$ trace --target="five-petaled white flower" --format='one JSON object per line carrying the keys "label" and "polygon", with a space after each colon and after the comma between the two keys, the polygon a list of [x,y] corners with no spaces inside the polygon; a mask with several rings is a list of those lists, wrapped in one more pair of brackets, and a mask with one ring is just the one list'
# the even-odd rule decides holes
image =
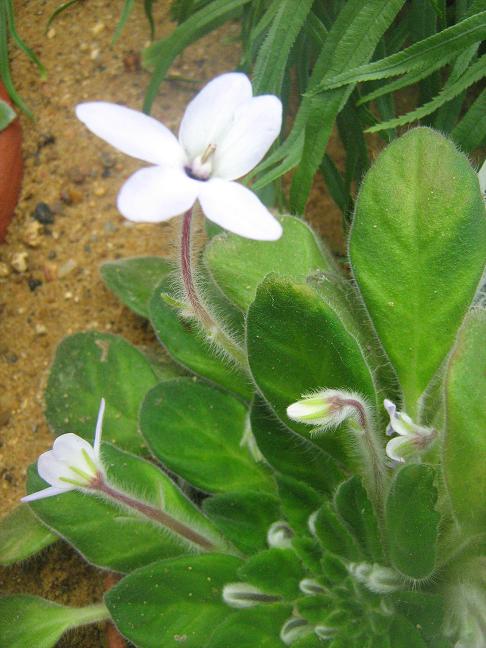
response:
{"label": "five-petaled white flower", "polygon": [[198,200],[206,217],[227,230],[251,239],[262,240],[277,240],[281,235],[283,229],[253,192],[233,181],[245,175],[260,162],[280,132],[282,121],[282,104],[276,96],[268,95],[253,97],[251,83],[245,75],[240,73],[228,73],[217,77],[207,84],[188,105],[180,125],[178,139],[161,123],[152,117],[119,105],[102,102],[91,102],[78,105],[76,111],[78,118],[94,133],[124,153],[156,165],[142,169],[131,176],[123,186],[118,196],[118,209],[128,219],[139,222],[161,222],[186,211]]}
{"label": "five-petaled white flower", "polygon": [[89,488],[104,472],[100,457],[100,448],[105,402],[102,398],[98,414],[93,447],[84,439],[73,433],[63,434],[55,440],[52,449],[44,453],[38,458],[37,465],[39,476],[52,486],[21,498],[21,502],[28,502],[53,496],[73,490]]}
{"label": "five-petaled white flower", "polygon": [[436,438],[436,430],[432,428],[427,427],[416,424],[405,412],[398,411],[396,405],[388,399],[384,399],[384,406],[390,417],[390,422],[386,429],[386,433],[389,437],[395,433],[399,435],[387,443],[386,450],[388,457],[397,462],[403,463],[409,458],[426,450]]}

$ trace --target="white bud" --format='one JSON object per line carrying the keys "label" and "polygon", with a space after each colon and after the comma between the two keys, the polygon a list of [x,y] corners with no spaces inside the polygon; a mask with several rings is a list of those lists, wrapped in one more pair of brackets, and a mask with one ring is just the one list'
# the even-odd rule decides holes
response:
{"label": "white bud", "polygon": [[266,603],[273,603],[281,600],[280,596],[270,595],[265,593],[258,588],[248,583],[240,582],[238,583],[231,583],[224,586],[222,595],[225,603],[234,608],[239,608],[239,609],[252,607]]}
{"label": "white bud", "polygon": [[300,590],[305,594],[312,595],[326,594],[328,590],[317,581],[317,580],[309,578],[305,578],[300,581],[299,586]]}
{"label": "white bud", "polygon": [[322,625],[317,625],[319,626],[315,626],[314,630],[315,634],[319,637],[319,639],[325,640],[329,640],[330,639],[334,636],[336,632],[335,628],[330,627]]}
{"label": "white bud", "polygon": [[292,616],[284,623],[281,629],[280,638],[285,645],[290,645],[297,640],[310,634],[313,632],[313,627],[303,618]]}
{"label": "white bud", "polygon": [[267,533],[267,542],[270,547],[283,549],[292,547],[292,540],[294,533],[286,521],[277,521],[270,526]]}
{"label": "white bud", "polygon": [[356,580],[373,592],[381,594],[386,594],[400,590],[403,586],[403,579],[395,570],[378,564],[372,564],[364,562],[362,563],[351,563],[348,567],[350,573]]}
{"label": "white bud", "polygon": [[365,426],[364,421],[367,415],[367,405],[358,394],[339,390],[325,389],[315,393],[305,395],[298,401],[291,404],[287,409],[287,415],[290,419],[315,426],[321,430],[335,428],[347,419],[353,418],[357,420],[361,427]]}

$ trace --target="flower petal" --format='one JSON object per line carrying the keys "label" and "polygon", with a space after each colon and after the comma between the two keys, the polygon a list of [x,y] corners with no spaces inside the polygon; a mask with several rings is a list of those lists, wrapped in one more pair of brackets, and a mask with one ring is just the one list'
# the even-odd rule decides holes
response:
{"label": "flower petal", "polygon": [[52,450],[53,456],[59,461],[69,465],[73,465],[81,467],[85,467],[85,463],[82,452],[84,450],[93,461],[94,459],[94,450],[90,443],[74,433],[68,433],[62,435],[55,439]]}
{"label": "flower petal", "polygon": [[279,134],[282,126],[282,102],[274,95],[263,95],[251,99],[236,110],[233,123],[220,141],[216,142],[216,148],[213,159],[213,175],[224,179],[231,180],[244,176],[260,162]]}
{"label": "flower petal", "polygon": [[179,140],[190,159],[203,154],[209,144],[214,144],[226,130],[232,121],[235,110],[242,104],[248,101],[252,96],[252,89],[250,81],[243,73],[229,73],[218,76],[206,85],[187,106],[179,130]]}
{"label": "flower petal", "polygon": [[74,489],[68,486],[62,488],[51,486],[21,498],[21,502],[29,502],[50,497],[67,492]]}
{"label": "flower petal", "polygon": [[101,397],[101,400],[97,420],[93,447],[96,460],[100,459],[100,450],[102,433],[103,421],[105,409],[105,399]]}
{"label": "flower petal", "polygon": [[180,214],[190,208],[195,201],[203,183],[189,178],[182,169],[176,169],[157,167],[148,167],[140,170],[131,176],[122,187],[118,195],[117,204],[119,211],[130,220],[138,222],[160,222]]}
{"label": "flower petal", "polygon": [[154,118],[137,111],[116,104],[98,101],[79,104],[76,108],[76,115],[93,133],[124,153],[139,159],[158,165],[183,165],[185,158],[183,150],[173,133],[160,122]]}
{"label": "flower petal", "polygon": [[37,468],[39,476],[48,483],[58,488],[66,488],[67,485],[65,481],[61,480],[61,477],[71,477],[70,472],[65,463],[56,458],[52,450],[40,455],[37,462]]}
{"label": "flower petal", "polygon": [[482,165],[479,171],[478,172],[478,178],[481,192],[484,199],[486,200],[486,160],[485,160]]}
{"label": "flower petal", "polygon": [[225,229],[244,237],[256,240],[277,240],[282,235],[282,227],[261,202],[255,194],[245,187],[239,184],[214,178],[206,183],[201,183],[202,187],[199,196],[202,209],[208,218]]}
{"label": "flower petal", "polygon": [[386,448],[386,453],[388,457],[397,462],[401,463],[405,463],[404,455],[409,455],[413,454],[412,447],[412,443],[409,437],[397,436],[387,443]]}

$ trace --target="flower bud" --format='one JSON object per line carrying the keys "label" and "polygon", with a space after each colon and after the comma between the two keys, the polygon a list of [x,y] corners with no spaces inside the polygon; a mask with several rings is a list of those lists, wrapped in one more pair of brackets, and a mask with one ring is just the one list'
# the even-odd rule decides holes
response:
{"label": "flower bud", "polygon": [[234,608],[240,608],[238,609],[253,607],[265,603],[273,603],[281,600],[280,596],[270,595],[265,593],[258,588],[248,583],[241,582],[239,583],[231,583],[224,586],[222,595],[225,603]]}
{"label": "flower bud", "polygon": [[351,563],[348,568],[350,573],[355,579],[366,587],[371,591],[380,594],[387,594],[401,589],[403,585],[403,581],[400,575],[393,569],[377,564],[364,563]]}
{"label": "flower bud", "polygon": [[366,405],[360,396],[354,393],[338,390],[326,389],[312,394],[304,395],[302,399],[288,406],[287,415],[290,419],[315,426],[322,429],[335,428],[347,419],[352,418],[358,419],[359,424],[363,427],[367,409]]}
{"label": "flower bud", "polygon": [[316,595],[325,594],[329,591],[315,579],[307,578],[303,578],[299,583],[299,589],[305,594],[312,595]]}
{"label": "flower bud", "polygon": [[314,628],[303,618],[292,616],[284,624],[281,629],[280,638],[285,645],[290,645],[296,641],[312,633]]}
{"label": "flower bud", "polygon": [[277,521],[270,526],[267,533],[267,542],[270,547],[283,549],[292,547],[293,530],[290,527],[285,521]]}

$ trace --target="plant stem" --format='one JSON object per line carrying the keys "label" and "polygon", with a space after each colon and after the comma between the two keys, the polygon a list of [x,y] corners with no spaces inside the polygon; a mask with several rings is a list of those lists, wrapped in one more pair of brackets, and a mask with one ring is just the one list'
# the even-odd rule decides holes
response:
{"label": "plant stem", "polygon": [[98,474],[97,478],[90,484],[90,488],[127,507],[137,511],[146,517],[162,525],[171,531],[206,551],[212,551],[216,549],[215,545],[206,538],[185,524],[174,518],[165,512],[159,509],[144,503],[114,488],[105,481],[103,475]]}
{"label": "plant stem", "polygon": [[100,603],[80,608],[73,608],[74,618],[73,619],[75,626],[79,626],[104,621],[110,619],[110,615],[104,603]]}
{"label": "plant stem", "polygon": [[223,331],[221,327],[214,319],[208,311],[199,293],[194,277],[192,258],[191,230],[193,211],[193,206],[183,216],[180,255],[181,272],[185,295],[189,303],[196,318],[209,335],[212,340],[217,343],[233,358],[242,366],[246,366],[246,358],[244,353],[234,341]]}

